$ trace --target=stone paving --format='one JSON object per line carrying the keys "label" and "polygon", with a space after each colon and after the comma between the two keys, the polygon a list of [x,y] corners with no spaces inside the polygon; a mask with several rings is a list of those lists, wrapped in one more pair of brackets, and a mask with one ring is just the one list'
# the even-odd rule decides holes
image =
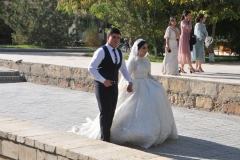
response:
{"label": "stone paving", "polygon": [[[26,82],[27,83],[10,83],[0,84],[0,115],[26,120],[65,131],[69,129],[74,125],[79,125],[85,122],[86,117],[94,118],[98,113],[98,109],[94,94],[86,92],[35,84]],[[169,140],[159,146],[153,147],[146,149],[130,145],[126,145],[143,151],[167,157],[181,160],[200,159],[236,160],[240,160],[240,117],[207,112],[173,107],[173,111],[178,130],[179,136],[179,140]]]}

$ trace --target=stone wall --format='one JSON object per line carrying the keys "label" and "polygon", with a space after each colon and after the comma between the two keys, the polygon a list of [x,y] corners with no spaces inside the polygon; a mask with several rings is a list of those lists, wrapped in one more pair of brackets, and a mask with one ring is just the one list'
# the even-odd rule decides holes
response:
{"label": "stone wall", "polygon": [[78,90],[89,92],[93,92],[94,86],[93,80],[91,74],[84,68],[71,67],[65,66],[61,66],[50,64],[45,64],[33,63],[25,62],[18,64],[17,65],[14,61],[6,60],[0,60],[0,66],[8,68],[15,69],[24,74],[27,81],[39,84],[50,85]]}
{"label": "stone wall", "polygon": [[[170,101],[173,106],[198,109],[201,110],[231,114],[240,115],[240,84],[231,84],[225,83],[185,79],[180,77],[154,76],[161,82],[167,93]],[[20,64],[16,64],[14,61],[4,60],[0,60],[0,66],[4,67],[18,70],[24,73],[26,78],[28,82],[32,82],[40,84],[50,85],[84,91],[93,92],[94,88],[93,78],[89,73],[86,68],[82,68],[63,66],[59,66],[50,64],[46,64],[30,63],[24,62]]]}

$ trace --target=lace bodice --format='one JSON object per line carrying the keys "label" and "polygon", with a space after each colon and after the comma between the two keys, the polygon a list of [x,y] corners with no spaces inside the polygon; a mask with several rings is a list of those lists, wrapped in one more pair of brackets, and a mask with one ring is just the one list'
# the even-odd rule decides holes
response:
{"label": "lace bodice", "polygon": [[133,61],[129,64],[128,69],[128,71],[131,76],[133,79],[144,78],[149,78],[154,79],[151,75],[151,64],[148,58],[146,57],[137,57],[136,59],[132,60]]}

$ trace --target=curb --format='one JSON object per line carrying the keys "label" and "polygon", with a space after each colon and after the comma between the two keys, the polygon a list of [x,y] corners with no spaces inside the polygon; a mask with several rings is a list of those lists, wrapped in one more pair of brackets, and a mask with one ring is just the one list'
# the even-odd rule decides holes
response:
{"label": "curb", "polygon": [[47,127],[42,126],[28,121],[21,120],[0,116],[0,127],[1,125],[0,134],[0,159],[7,157],[7,159],[22,160],[34,159],[57,160],[101,160],[105,159],[118,160],[131,160],[136,159],[143,160],[141,159],[156,160],[168,160],[172,159],[155,154],[146,152],[139,150],[126,147],[115,144],[93,139],[88,138],[83,136],[68,132],[54,129]]}

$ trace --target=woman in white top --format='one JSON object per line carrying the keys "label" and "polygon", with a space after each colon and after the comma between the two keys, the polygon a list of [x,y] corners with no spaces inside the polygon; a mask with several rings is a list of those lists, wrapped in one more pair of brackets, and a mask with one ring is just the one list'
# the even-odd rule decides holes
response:
{"label": "woman in white top", "polygon": [[167,75],[179,75],[178,66],[178,40],[180,36],[180,32],[178,28],[176,27],[177,21],[175,17],[170,17],[170,20],[168,28],[166,30],[164,37],[166,40],[165,55],[163,63],[162,72],[162,74]]}

